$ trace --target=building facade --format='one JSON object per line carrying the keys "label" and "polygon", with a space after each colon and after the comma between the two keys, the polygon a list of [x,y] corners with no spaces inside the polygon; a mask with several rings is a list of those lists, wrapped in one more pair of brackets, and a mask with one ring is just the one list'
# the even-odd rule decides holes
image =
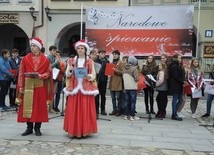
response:
{"label": "building facade", "polygon": [[[193,42],[195,42],[196,49],[199,51],[195,53],[199,57],[206,57],[206,60],[211,62],[214,55],[214,22],[213,18],[214,14],[214,0],[0,0],[0,49],[5,48],[11,49],[14,48],[18,48],[24,56],[29,49],[29,39],[33,36],[38,36],[43,40],[46,50],[46,54],[48,54],[48,47],[55,44],[65,57],[76,53],[72,45],[81,38],[84,38],[85,18],[85,8],[92,6],[116,6],[114,7],[133,6],[158,5],[184,5],[189,4],[194,5],[194,35]],[[81,7],[83,10],[83,16],[81,16]],[[84,24],[80,24],[82,20]],[[203,52],[207,52],[205,56]],[[32,13],[29,9],[29,8],[31,8]],[[33,7],[36,10],[32,10]],[[199,46],[196,46],[197,42]]]}

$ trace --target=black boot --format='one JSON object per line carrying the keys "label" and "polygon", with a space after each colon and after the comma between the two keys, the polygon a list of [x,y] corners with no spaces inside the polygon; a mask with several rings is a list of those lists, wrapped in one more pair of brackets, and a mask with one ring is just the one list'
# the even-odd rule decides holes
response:
{"label": "black boot", "polygon": [[159,110],[155,116],[156,118],[160,118],[161,116],[161,112]]}
{"label": "black boot", "polygon": [[148,105],[146,105],[146,114],[150,114]]}
{"label": "black boot", "polygon": [[151,106],[150,109],[150,113],[152,114],[156,114],[154,111],[153,106]]}
{"label": "black boot", "polygon": [[26,136],[33,133],[33,123],[31,122],[27,122],[27,128],[25,132],[20,135],[22,136]]}
{"label": "black boot", "polygon": [[36,122],[34,127],[35,133],[36,136],[41,136],[42,134],[40,130],[41,126],[41,122],[37,122],[37,124]]}

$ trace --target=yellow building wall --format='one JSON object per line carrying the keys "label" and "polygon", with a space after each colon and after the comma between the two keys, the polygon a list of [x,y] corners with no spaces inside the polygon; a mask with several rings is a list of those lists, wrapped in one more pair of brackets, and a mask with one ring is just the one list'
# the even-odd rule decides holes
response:
{"label": "yellow building wall", "polygon": [[[199,27],[201,28],[199,29],[200,33],[199,42],[212,42],[210,41],[214,42],[214,37],[205,37],[205,30],[213,30],[214,32],[214,7],[212,10],[209,8],[211,10],[201,10],[200,23]],[[194,24],[197,29],[198,26],[198,10],[195,10],[194,20]]]}

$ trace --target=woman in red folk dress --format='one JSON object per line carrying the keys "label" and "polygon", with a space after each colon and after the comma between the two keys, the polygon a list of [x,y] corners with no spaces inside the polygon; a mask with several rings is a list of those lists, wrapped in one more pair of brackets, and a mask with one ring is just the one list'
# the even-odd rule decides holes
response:
{"label": "woman in red folk dress", "polygon": [[[88,136],[88,135],[93,133],[97,133],[97,125],[96,114],[95,101],[95,97],[98,93],[97,85],[95,79],[96,74],[92,60],[85,55],[89,47],[86,43],[82,41],[78,41],[75,45],[75,49],[77,50],[77,56],[69,59],[66,71],[66,88],[64,88],[64,93],[68,96],[67,101],[64,120],[64,130],[67,132],[69,137],[75,137],[79,138]],[[79,67],[88,69],[86,75],[82,78],[76,74],[75,74]]]}
{"label": "woman in red folk dress", "polygon": [[48,100],[52,100],[53,94],[52,89],[53,91],[53,84],[51,64],[44,54],[41,53],[42,41],[38,38],[34,38],[30,40],[31,51],[33,52],[28,54],[22,59],[20,67],[18,80],[17,87],[17,97],[16,101],[20,102],[20,106],[19,108],[17,122],[27,122],[27,130],[21,136],[25,136],[33,133],[33,125],[35,132],[36,136],[41,136],[40,129],[42,122],[48,122],[48,117],[47,104]]}

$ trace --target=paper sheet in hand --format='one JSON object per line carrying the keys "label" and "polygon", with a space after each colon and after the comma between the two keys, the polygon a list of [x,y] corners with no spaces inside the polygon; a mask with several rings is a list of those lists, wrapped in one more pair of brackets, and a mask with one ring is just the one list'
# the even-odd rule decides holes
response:
{"label": "paper sheet in hand", "polygon": [[84,67],[80,68],[76,68],[74,69],[74,73],[76,78],[83,78],[88,74],[87,69],[88,68],[82,68]]}
{"label": "paper sheet in hand", "polygon": [[39,76],[38,72],[27,72],[23,74],[27,77],[35,77],[33,78],[39,77]]}
{"label": "paper sheet in hand", "polygon": [[56,80],[59,74],[59,72],[60,70],[56,68],[53,68],[52,71],[53,75],[53,79]]}
{"label": "paper sheet in hand", "polygon": [[94,63],[96,73],[99,74],[100,70],[102,66],[102,65],[98,63]]}
{"label": "paper sheet in hand", "polygon": [[192,98],[201,98],[202,97],[202,93],[201,88],[199,91],[197,88],[193,88],[193,86],[191,89],[192,93]]}
{"label": "paper sheet in hand", "polygon": [[157,82],[151,74],[149,74],[146,76],[150,78],[148,79],[150,79],[155,82]]}
{"label": "paper sheet in hand", "polygon": [[210,94],[214,95],[214,85],[210,85],[208,84],[205,86],[204,93],[209,94]]}
{"label": "paper sheet in hand", "polygon": [[214,81],[214,79],[203,79],[204,84],[207,85],[207,84],[209,85],[211,84],[209,83]]}

